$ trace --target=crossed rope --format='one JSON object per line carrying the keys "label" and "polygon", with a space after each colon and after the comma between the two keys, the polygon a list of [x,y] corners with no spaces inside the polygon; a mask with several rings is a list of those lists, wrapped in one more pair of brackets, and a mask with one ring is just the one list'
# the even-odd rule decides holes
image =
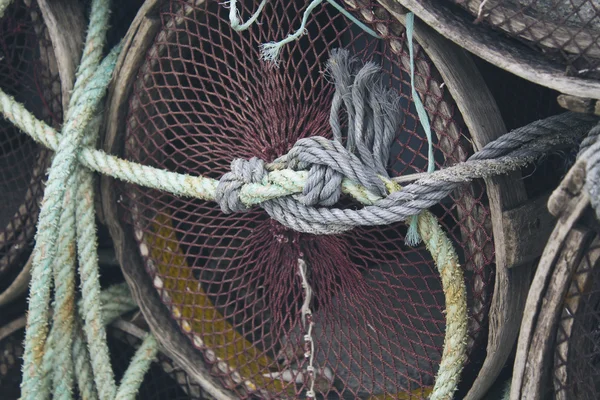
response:
{"label": "crossed rope", "polygon": [[[466,301],[464,281],[455,251],[433,215],[425,211],[469,180],[505,173],[530,163],[559,145],[574,145],[598,120],[591,116],[567,113],[539,121],[509,133],[489,144],[465,162],[424,176],[402,189],[385,171],[389,147],[397,128],[398,115],[394,108],[377,101],[382,96],[394,105],[393,97],[376,81],[377,68],[370,63],[358,70],[352,60],[340,52],[329,69],[337,79],[331,121],[334,140],[316,137],[299,140],[287,154],[269,165],[258,159],[234,161],[230,172],[218,181],[200,176],[183,175],[130,162],[93,148],[100,124],[98,112],[120,51],[119,45],[101,61],[108,22],[108,0],[94,0],[85,48],[61,133],[37,119],[11,97],[0,90],[0,110],[6,118],[39,143],[55,151],[41,208],[34,251],[24,358],[22,393],[23,399],[45,399],[52,392],[56,398],[71,399],[74,381],[91,398],[111,399],[132,397],[142,379],[138,378],[158,349],[155,339],[151,335],[142,344],[141,364],[135,362],[118,388],[110,364],[101,308],[93,198],[93,171],[132,183],[184,196],[217,201],[224,212],[240,212],[257,205],[263,207],[270,216],[286,226],[299,231],[320,234],[338,233],[361,225],[384,225],[418,216],[418,229],[441,274],[447,305],[447,331],[442,360],[431,399],[450,398],[459,380],[466,351]],[[75,311],[75,272],[78,267],[82,283],[82,319]],[[343,194],[347,194],[366,206],[359,209],[332,208]],[[343,147],[339,114],[345,106],[351,124]],[[54,313],[50,312],[51,288],[55,282]],[[5,10],[11,0],[1,0],[0,13]]]}

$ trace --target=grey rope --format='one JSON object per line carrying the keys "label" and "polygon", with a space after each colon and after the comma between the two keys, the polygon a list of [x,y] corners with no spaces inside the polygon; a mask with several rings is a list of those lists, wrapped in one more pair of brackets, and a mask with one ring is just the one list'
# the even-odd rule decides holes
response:
{"label": "grey rope", "polygon": [[579,157],[586,159],[586,175],[585,188],[590,197],[590,202],[596,213],[597,218],[600,219],[600,139],[600,123],[599,123],[591,129],[588,136],[583,140],[580,148]]}
{"label": "grey rope", "polygon": [[[216,199],[224,213],[248,210],[238,195],[245,184],[264,182],[269,171],[281,169],[310,170],[301,195],[284,196],[259,203],[270,216],[284,225],[297,231],[318,234],[334,234],[360,226],[384,225],[405,220],[435,205],[464,183],[475,179],[504,174],[527,165],[558,146],[575,146],[597,121],[597,117],[569,112],[538,121],[508,133],[487,145],[464,162],[429,174],[398,191],[389,190],[394,185],[386,171],[391,146],[403,118],[398,106],[399,94],[384,86],[380,78],[380,68],[370,62],[359,68],[358,63],[346,50],[334,50],[326,69],[335,85],[330,120],[334,140],[318,137],[300,139],[287,154],[268,165],[258,159],[233,161],[230,172],[224,175],[216,188]],[[378,198],[373,204],[357,209],[323,208],[336,204],[340,197],[343,178],[348,178],[363,186]],[[347,116],[346,148],[342,144],[342,126],[340,115],[343,110]]]}

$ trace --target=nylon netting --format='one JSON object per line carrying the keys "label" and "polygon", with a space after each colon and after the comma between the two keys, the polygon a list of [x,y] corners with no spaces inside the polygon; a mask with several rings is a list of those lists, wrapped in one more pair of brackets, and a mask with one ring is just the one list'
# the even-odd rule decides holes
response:
{"label": "nylon netting", "polygon": [[[441,356],[445,327],[443,294],[439,275],[425,247],[412,248],[404,245],[405,224],[358,229],[337,236],[318,236],[296,233],[279,225],[258,208],[246,213],[224,215],[216,204],[182,198],[131,185],[118,184],[122,221],[130,226],[147,271],[174,320],[204,356],[209,370],[240,398],[294,398],[306,390],[304,348],[299,318],[303,294],[297,272],[299,257],[306,261],[310,274],[309,281],[315,293],[316,358],[318,398],[367,398],[371,395],[395,396],[410,391],[419,398],[432,386]],[[399,91],[405,118],[393,146],[389,169],[392,177],[425,170],[427,144],[410,97],[408,53],[403,28],[374,3],[354,11],[385,36],[384,41],[371,38],[328,5],[316,9],[301,40],[284,48],[280,67],[273,69],[259,61],[258,44],[282,38],[298,27],[306,1],[270,1],[254,27],[240,34],[229,29],[228,10],[215,1],[173,2],[166,4],[160,13],[162,27],[147,52],[146,59],[139,72],[130,101],[124,144],[126,158],[173,171],[218,178],[228,171],[232,159],[258,157],[270,161],[288,151],[298,138],[314,135],[331,136],[328,120],[333,87],[321,73],[332,49],[344,46],[363,60],[373,60],[382,65],[385,81]],[[455,244],[466,272],[470,323],[469,354],[472,368],[485,357],[487,315],[493,286],[494,254],[490,214],[483,182],[478,181],[465,186],[432,209]],[[438,71],[418,45],[416,49],[416,84],[432,121],[437,169],[464,160],[473,152],[471,137]],[[241,14],[247,17],[259,2],[243,1]],[[333,383],[323,371],[327,367],[334,377]],[[344,207],[358,206],[346,199]]]}
{"label": "nylon netting", "polygon": [[[56,127],[61,122],[61,87],[51,43],[40,12],[36,4],[22,0],[13,2],[0,21],[0,85],[4,91],[25,105],[35,116]],[[34,141],[22,133],[5,119],[1,117],[0,124],[0,276],[12,269],[12,265],[23,263],[28,253],[35,230],[38,212],[38,204],[43,193],[43,181],[47,164],[49,160],[49,152],[36,145]],[[11,279],[5,275],[0,286],[0,291],[5,283],[10,283]]]}
{"label": "nylon netting", "polygon": [[24,337],[24,331],[20,330],[0,340],[0,390],[3,399],[10,400],[14,400],[19,399],[20,395],[21,371],[23,348],[22,344]]}
{"label": "nylon netting", "polygon": [[587,250],[574,275],[565,300],[558,325],[554,355],[554,363],[552,376],[554,394],[556,398],[597,399],[600,395],[600,271],[598,260],[600,247],[595,241]]}
{"label": "nylon netting", "polygon": [[570,75],[600,79],[600,1],[596,0],[448,0],[459,5],[473,15],[475,23],[482,22],[506,34],[523,42],[550,60],[558,62],[566,66],[566,72]]}

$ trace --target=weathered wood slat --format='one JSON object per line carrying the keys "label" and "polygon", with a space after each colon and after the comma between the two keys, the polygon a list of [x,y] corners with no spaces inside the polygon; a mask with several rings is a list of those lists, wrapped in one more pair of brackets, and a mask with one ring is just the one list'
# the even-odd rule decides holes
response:
{"label": "weathered wood slat", "polygon": [[[119,222],[115,185],[114,180],[103,177],[101,183],[101,189],[103,212],[115,246],[116,254],[127,282],[151,330],[164,350],[165,354],[179,364],[207,392],[217,400],[231,400],[235,398],[232,393],[224,389],[210,374],[205,365],[202,355],[194,349],[190,341],[183,334],[172,319],[168,310],[160,301],[150,278],[140,266],[145,265],[134,242],[132,229],[125,229]],[[106,151],[115,154],[122,154],[124,142],[117,139],[126,119],[128,101],[133,88],[134,79],[145,58],[147,50],[161,26],[157,13],[161,0],[147,0],[140,9],[124,40],[124,47],[115,67],[114,79],[109,88],[108,99],[110,106],[105,114],[104,124],[105,132],[103,146]]]}
{"label": "weathered wood slat", "polygon": [[442,1],[430,0],[378,0],[388,8],[401,13],[403,6],[414,12],[420,19],[450,40],[494,65],[532,82],[551,88],[565,94],[596,99],[600,99],[600,81],[565,76],[565,67],[550,62],[536,54],[526,47],[518,45],[515,41],[502,40],[483,27],[473,24],[471,20],[466,19],[447,8]]}
{"label": "weathered wood slat", "polygon": [[585,178],[585,163],[578,161],[549,200],[549,210],[559,218],[557,224],[549,239],[539,264],[528,295],[518,342],[511,389],[511,399],[530,398],[534,399],[544,395],[543,390],[544,371],[541,370],[539,362],[547,361],[549,332],[558,315],[558,302],[563,302],[567,277],[578,262],[582,241],[588,240],[591,234],[589,229],[575,226],[577,222],[589,206],[589,198],[582,189]]}

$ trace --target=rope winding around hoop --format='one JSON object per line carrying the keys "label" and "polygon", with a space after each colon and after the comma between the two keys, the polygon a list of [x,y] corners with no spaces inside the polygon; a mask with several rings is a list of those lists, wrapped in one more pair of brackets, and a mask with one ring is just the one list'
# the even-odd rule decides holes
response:
{"label": "rope winding around hoop", "polygon": [[[442,360],[431,399],[451,398],[459,379],[466,352],[467,316],[464,280],[452,245],[428,209],[466,181],[507,172],[526,165],[558,145],[573,144],[591,128],[596,118],[568,113],[535,123],[510,133],[491,143],[464,163],[430,174],[403,188],[388,177],[385,169],[391,140],[398,126],[394,97],[376,78],[378,70],[372,63],[360,68],[343,52],[336,53],[328,66],[337,86],[331,116],[334,141],[316,137],[299,140],[287,154],[269,165],[258,159],[233,161],[231,171],[218,181],[202,177],[178,174],[125,161],[92,148],[98,129],[98,109],[113,71],[119,47],[100,62],[107,25],[108,0],[95,0],[84,53],[64,126],[60,134],[33,116],[11,97],[0,91],[0,109],[6,118],[37,141],[56,152],[50,171],[39,222],[33,261],[31,292],[26,336],[22,392],[25,399],[48,399],[51,388],[56,398],[71,399],[74,379],[81,392],[101,399],[130,398],[136,389],[134,384],[148,363],[142,362],[129,371],[118,389],[109,362],[100,300],[93,201],[92,170],[129,182],[185,196],[218,201],[224,212],[237,212],[259,204],[274,219],[295,230],[321,234],[337,233],[361,225],[385,225],[418,215],[418,229],[441,274],[447,309],[447,328]],[[82,284],[82,318],[74,312],[76,251]],[[331,208],[344,192],[366,206],[357,210]],[[344,108],[350,122],[343,147],[339,113]],[[54,277],[56,308],[49,334],[51,286]],[[150,335],[141,347],[150,357],[157,349],[156,341]],[[0,11],[11,1],[2,0]]]}

